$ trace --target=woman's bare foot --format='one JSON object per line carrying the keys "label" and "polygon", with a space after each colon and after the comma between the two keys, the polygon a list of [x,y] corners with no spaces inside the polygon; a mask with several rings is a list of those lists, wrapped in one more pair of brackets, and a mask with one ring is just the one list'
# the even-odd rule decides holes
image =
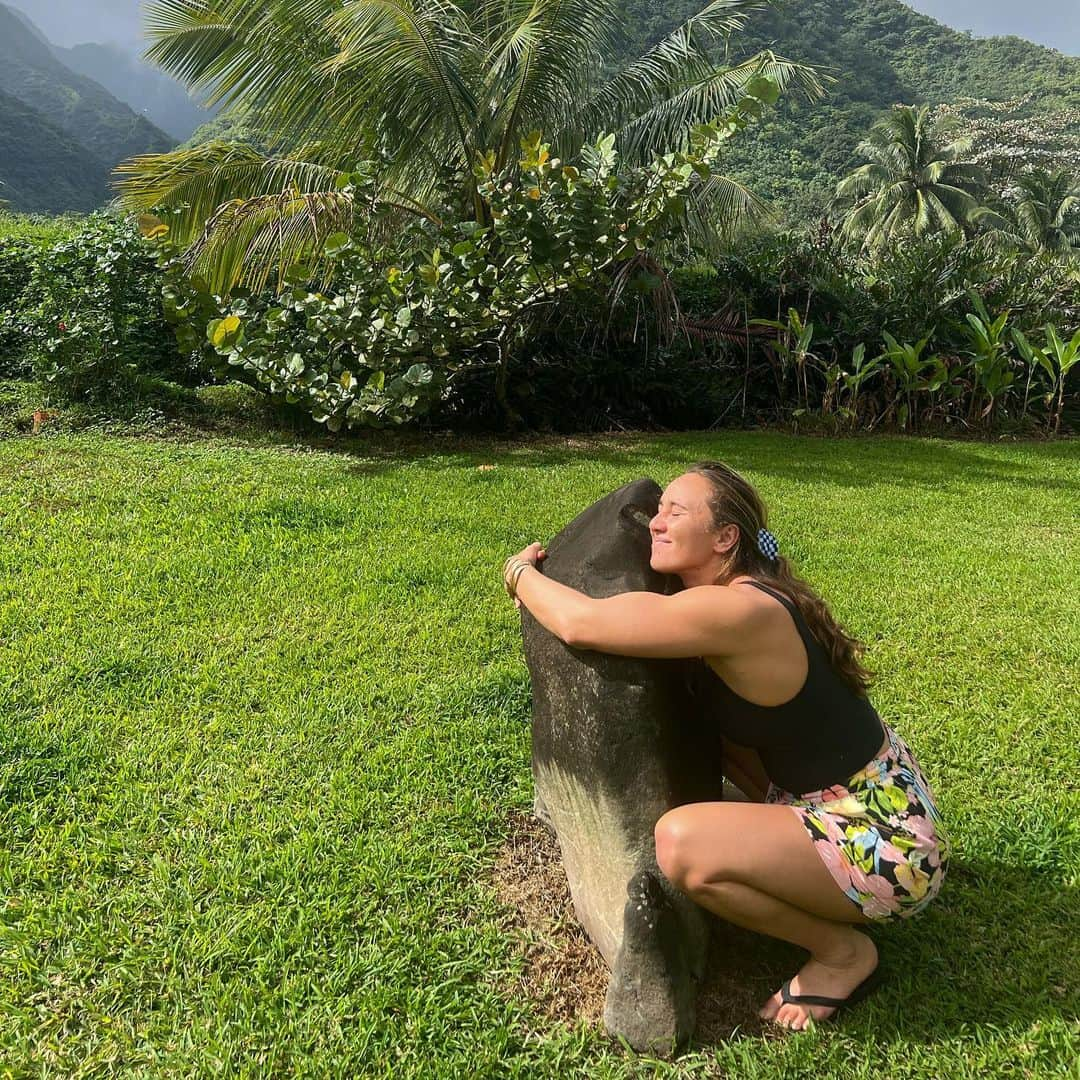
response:
{"label": "woman's bare foot", "polygon": [[[878,961],[877,949],[872,940],[864,934],[851,928],[844,927],[840,946],[833,951],[815,953],[791,981],[790,990],[791,995],[811,994],[843,999],[876,969]],[[792,1030],[804,1030],[811,1018],[816,1021],[824,1020],[836,1010],[822,1006],[788,1004],[782,1002],[779,990],[765,1002],[758,1015],[763,1019],[772,1020]]]}

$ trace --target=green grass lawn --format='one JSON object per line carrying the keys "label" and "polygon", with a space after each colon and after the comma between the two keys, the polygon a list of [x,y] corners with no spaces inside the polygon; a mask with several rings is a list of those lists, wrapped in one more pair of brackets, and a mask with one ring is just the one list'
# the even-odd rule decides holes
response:
{"label": "green grass lawn", "polygon": [[[997,445],[894,439],[832,441],[753,433],[607,437],[533,443],[382,440],[343,451],[213,439],[186,443],[114,438],[99,433],[0,441],[0,1076],[663,1076],[903,1078],[1080,1076],[1080,787],[1077,443]],[[528,685],[516,614],[498,579],[503,558],[533,540],[547,540],[593,499],[640,475],[666,482],[699,457],[721,457],[748,473],[768,500],[780,545],[869,646],[878,710],[913,745],[938,793],[956,851],[941,898],[919,920],[875,932],[889,981],[841,1023],[787,1038],[742,1033],[665,1065],[627,1057],[594,1028],[554,1026],[512,988],[525,960],[490,878],[511,811],[531,806]],[[800,963],[798,951],[762,940],[746,951],[744,978],[765,995]]]}

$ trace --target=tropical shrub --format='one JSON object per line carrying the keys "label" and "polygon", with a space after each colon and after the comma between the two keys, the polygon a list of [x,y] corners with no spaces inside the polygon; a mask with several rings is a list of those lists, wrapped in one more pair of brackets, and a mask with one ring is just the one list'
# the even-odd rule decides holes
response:
{"label": "tropical shrub", "polygon": [[[681,233],[688,191],[709,177],[726,141],[779,96],[775,83],[763,77],[745,84],[743,98],[724,119],[694,127],[688,152],[667,154],[640,168],[623,164],[610,134],[585,147],[576,166],[552,157],[538,131],[523,139],[520,159],[498,172],[494,154],[482,155],[475,167],[478,193],[490,224],[435,215],[410,217],[390,250],[359,230],[330,236],[322,252],[335,263],[331,281],[322,289],[312,280],[312,267],[297,265],[288,274],[292,286],[278,294],[234,292],[227,300],[181,278],[174,260],[168,310],[190,342],[193,317],[200,324],[210,303],[219,308],[206,326],[207,342],[229,363],[255,376],[268,389],[300,404],[331,429],[366,424],[401,423],[427,411],[463,368],[494,367],[495,395],[508,420],[513,420],[506,389],[511,362],[542,318],[565,293],[596,289],[609,275],[646,292],[662,279],[651,271],[647,251]],[[375,166],[352,173],[342,193],[355,201],[378,199],[381,179]],[[152,222],[151,234],[168,229]]]}
{"label": "tropical shrub", "polygon": [[849,426],[892,425],[906,430],[930,424],[983,428],[1041,411],[1052,428],[1048,392],[1065,399],[1069,395],[1039,361],[1019,350],[1016,334],[1031,342],[1045,342],[1049,325],[1067,341],[1080,325],[1080,263],[1054,254],[1024,255],[1004,250],[985,237],[939,235],[886,247],[877,253],[859,252],[839,241],[826,221],[814,234],[777,233],[746,238],[740,247],[716,262],[715,273],[695,276],[689,295],[696,309],[730,312],[770,330],[752,348],[752,382],[774,384],[776,417],[826,411]]}
{"label": "tropical shrub", "polygon": [[70,217],[53,217],[13,214],[0,210],[0,378],[25,377],[28,373],[29,360],[25,349],[26,341],[16,316],[21,306],[23,294],[30,279],[33,266],[44,249],[75,232],[79,226],[78,219]]}
{"label": "tropical shrub", "polygon": [[27,375],[29,362],[25,349],[25,338],[19,327],[17,314],[21,306],[23,294],[29,282],[35,260],[40,254],[40,246],[31,241],[20,238],[0,240],[0,379]]}
{"label": "tropical shrub", "polygon": [[[32,253],[31,265],[15,309],[6,320],[25,339],[27,367],[34,375],[50,385],[58,395],[79,399],[107,397],[135,387],[141,376],[154,375],[190,381],[195,375],[190,358],[178,353],[176,341],[164,319],[161,304],[162,276],[156,259],[131,221],[102,214],[87,218],[78,231]],[[24,273],[25,267],[13,258],[12,277]]]}

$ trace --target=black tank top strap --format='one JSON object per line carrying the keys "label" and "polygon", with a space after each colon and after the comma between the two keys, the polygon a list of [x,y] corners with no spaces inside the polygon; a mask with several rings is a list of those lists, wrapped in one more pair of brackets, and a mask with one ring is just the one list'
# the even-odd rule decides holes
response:
{"label": "black tank top strap", "polygon": [[780,601],[792,616],[797,629],[805,644],[816,641],[797,604],[781,592],[769,586],[755,580],[751,580],[745,583],[751,585]]}
{"label": "black tank top strap", "polygon": [[756,580],[751,579],[745,583],[765,592],[770,595],[779,600],[788,608],[796,607],[791,599],[779,591],[770,586]]}

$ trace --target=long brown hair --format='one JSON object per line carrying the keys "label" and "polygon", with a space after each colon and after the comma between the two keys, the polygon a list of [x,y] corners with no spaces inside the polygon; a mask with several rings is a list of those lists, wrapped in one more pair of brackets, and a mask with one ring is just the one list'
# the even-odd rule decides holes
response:
{"label": "long brown hair", "polygon": [[846,632],[835,619],[824,602],[809,585],[794,573],[788,560],[782,554],[772,560],[760,551],[757,540],[759,530],[767,527],[767,510],[757,491],[744,477],[723,463],[706,461],[694,464],[686,471],[704,476],[711,483],[713,491],[708,501],[715,528],[728,523],[738,526],[739,539],[729,553],[729,561],[716,583],[721,584],[743,574],[772,586],[789,597],[799,610],[816,640],[822,645],[835,672],[857,694],[865,696],[872,674],[859,661],[866,647]]}

